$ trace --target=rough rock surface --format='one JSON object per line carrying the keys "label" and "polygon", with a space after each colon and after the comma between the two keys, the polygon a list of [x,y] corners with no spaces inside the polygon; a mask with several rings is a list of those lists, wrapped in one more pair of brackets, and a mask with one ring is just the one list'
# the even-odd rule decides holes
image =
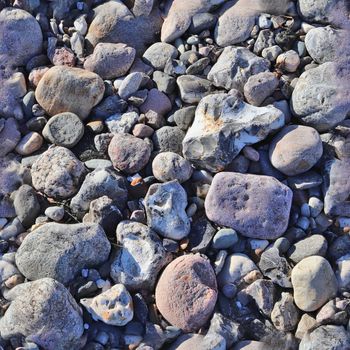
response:
{"label": "rough rock surface", "polygon": [[68,350],[72,348],[80,348],[84,343],[82,336],[84,332],[82,314],[81,309],[66,288],[60,283],[51,278],[43,278],[36,281],[26,283],[17,287],[20,291],[17,296],[11,304],[5,315],[0,321],[1,336],[6,339],[16,336],[20,334],[44,348],[50,350],[54,350],[58,348],[64,350]]}
{"label": "rough rock surface", "polygon": [[183,141],[183,153],[186,158],[197,166],[216,172],[224,170],[246,145],[250,145],[262,141],[272,132],[279,129],[284,125],[285,119],[284,114],[279,110],[272,106],[260,107],[254,107],[242,101],[239,97],[229,94],[213,94],[202,99],[196,110],[194,122],[188,131]]}
{"label": "rough rock surface", "polygon": [[2,127],[2,128],[0,132],[0,141],[1,145],[0,152],[0,157],[4,157],[5,156],[9,153],[14,150],[20,140],[21,135],[18,129],[18,125],[15,119],[13,118],[10,118],[6,119],[2,119],[0,120]]}
{"label": "rough rock surface", "polygon": [[114,261],[111,266],[111,276],[116,283],[122,283],[130,290],[137,290],[144,289],[153,290],[159,272],[171,259],[170,255],[165,250],[159,237],[150,229],[145,225],[140,223],[129,221],[122,221],[117,228],[117,242],[121,246]]}
{"label": "rough rock surface", "polygon": [[[186,332],[196,331],[205,324],[213,312],[217,297],[217,290],[215,274],[208,260],[204,259],[199,255],[188,255],[177,258],[166,267],[161,276],[156,287],[155,297],[158,309],[167,321]],[[194,294],[197,297],[193,298]]]}
{"label": "rough rock surface", "polygon": [[103,230],[100,226],[92,224],[69,224],[47,223],[28,234],[16,254],[16,263],[22,274],[31,280],[35,280],[46,277],[51,277],[64,284],[68,283],[79,273],[82,268],[97,266],[107,260],[110,252],[111,246]]}
{"label": "rough rock surface", "polygon": [[292,198],[292,191],[287,187],[274,178],[267,176],[263,176],[251,175],[227,172],[216,174],[214,178],[205,201],[205,208],[207,217],[211,220],[220,225],[228,226],[236,230],[241,234],[247,237],[263,239],[276,239],[284,233],[287,227]]}

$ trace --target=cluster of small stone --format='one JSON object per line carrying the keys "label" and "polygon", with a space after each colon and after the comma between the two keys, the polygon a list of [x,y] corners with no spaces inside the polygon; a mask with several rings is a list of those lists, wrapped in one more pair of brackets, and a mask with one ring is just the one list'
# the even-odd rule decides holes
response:
{"label": "cluster of small stone", "polygon": [[350,147],[350,72],[349,9],[345,0],[242,0],[236,1],[214,0],[86,0],[0,0],[0,350],[104,350],[194,350],[257,350],[261,349],[350,350]]}

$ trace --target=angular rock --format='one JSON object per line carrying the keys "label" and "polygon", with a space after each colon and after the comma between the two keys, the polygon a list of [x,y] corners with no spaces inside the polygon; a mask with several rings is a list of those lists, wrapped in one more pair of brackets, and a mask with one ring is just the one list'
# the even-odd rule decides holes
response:
{"label": "angular rock", "polygon": [[92,55],[88,56],[84,63],[84,68],[89,71],[94,72],[99,75],[103,79],[108,79],[117,78],[125,75],[131,67],[133,62],[135,58],[136,53],[135,49],[124,44],[102,43],[96,44],[96,46]]}
{"label": "angular rock", "polygon": [[312,256],[303,259],[293,268],[291,278],[294,291],[294,297],[295,303],[298,307],[300,309],[307,312],[315,311],[325,304],[330,299],[336,295],[338,289],[337,280],[330,264],[325,258],[318,256]]}
{"label": "angular rock", "polygon": [[215,234],[215,230],[208,220],[203,216],[196,219],[196,218],[192,221],[191,226],[191,230],[188,236],[189,241],[188,248],[194,253],[201,252],[199,253],[204,253],[208,247],[212,238]]}
{"label": "angular rock", "polygon": [[215,86],[224,88],[228,90],[233,88],[242,92],[245,84],[248,80],[250,76],[269,70],[270,62],[267,60],[257,56],[246,48],[241,47],[227,46],[222,53],[208,74],[208,80],[212,81]]}
{"label": "angular rock", "polygon": [[13,300],[5,314],[0,321],[1,336],[5,339],[9,339],[20,334],[29,340],[35,340],[35,344],[48,350],[54,350],[58,349],[67,350],[74,348],[78,349],[82,347],[85,341],[82,338],[84,331],[82,315],[82,311],[74,299],[65,287],[60,283],[51,278],[43,278],[36,281],[18,285],[15,289],[19,291],[18,296]]}
{"label": "angular rock", "polygon": [[166,267],[161,276],[156,287],[155,295],[157,308],[166,320],[175,326],[180,328],[185,332],[196,331],[205,324],[213,312],[217,298],[217,288],[215,274],[208,260],[197,255],[187,255],[179,257],[172,262]]}
{"label": "angular rock", "polygon": [[180,95],[183,102],[191,104],[194,103],[198,103],[201,99],[209,94],[213,90],[211,82],[206,79],[201,78],[194,75],[183,75],[178,77],[176,81],[180,91]]}
{"label": "angular rock", "polygon": [[101,168],[103,169],[96,169],[87,175],[77,194],[72,198],[70,206],[73,212],[80,218],[87,212],[92,201],[106,195],[117,203],[116,204],[122,209],[126,203],[127,195],[126,181],[122,176],[118,175],[111,169]]}
{"label": "angular rock", "polygon": [[7,64],[17,66],[26,65],[29,60],[33,57],[40,54],[42,50],[43,38],[42,32],[39,24],[35,18],[29,13],[21,9],[12,7],[6,7],[0,13],[0,56],[7,57]]}
{"label": "angular rock", "polygon": [[132,320],[133,316],[133,304],[131,296],[123,284],[116,284],[104,292],[91,299],[86,298],[80,300],[81,304],[85,307],[95,320],[99,320],[107,324],[115,326],[124,326]]}
{"label": "angular rock", "polygon": [[185,136],[185,133],[178,127],[164,126],[159,129],[153,134],[152,138],[153,144],[155,149],[164,152],[173,152],[182,155],[182,143]]}
{"label": "angular rock", "polygon": [[305,124],[313,127],[317,130],[321,132],[327,131],[335,126],[345,119],[350,109],[350,97],[346,92],[349,85],[350,69],[349,63],[345,62],[327,62],[317,67],[306,71],[299,77],[292,94],[291,101],[292,112]]}
{"label": "angular rock", "polygon": [[119,88],[118,89],[118,93],[121,98],[125,100],[126,100],[134,93],[138,90],[141,84],[144,77],[143,73],[137,72],[133,72],[135,73],[130,73],[122,82]]}
{"label": "angular rock", "polygon": [[145,141],[132,135],[127,134],[123,133],[116,133],[109,144],[108,151],[109,156],[115,168],[128,174],[132,174],[136,173],[146,166],[149,160],[151,153],[151,148],[149,144]]}
{"label": "angular rock", "polygon": [[282,292],[281,299],[275,303],[274,307],[271,314],[271,319],[274,325],[277,329],[285,332],[287,331],[291,331],[295,329],[298,323],[299,319],[299,313],[297,308],[294,304],[293,300],[293,296],[289,293]]}
{"label": "angular rock", "polygon": [[49,69],[44,75],[40,81],[35,92],[35,97],[37,101],[51,117],[62,112],[71,112],[79,116],[82,120],[87,118],[92,108],[100,102],[103,96],[105,88],[103,81],[97,74],[78,68],[73,68],[65,66],[56,66]]}
{"label": "angular rock", "polygon": [[269,152],[270,161],[274,167],[283,173],[289,176],[299,175],[311,169],[316,164],[323,154],[323,148],[320,136],[316,130],[310,127],[299,125],[288,125],[279,132],[273,139],[270,145]]}
{"label": "angular rock", "polygon": [[86,170],[82,162],[77,159],[71,151],[63,147],[52,147],[46,151],[36,160],[32,166],[31,171],[33,186],[36,190],[42,192],[49,197],[57,199],[62,199],[69,198],[77,192],[82,181],[86,174]]}
{"label": "angular rock", "polygon": [[171,260],[171,256],[165,250],[159,237],[150,229],[147,226],[140,223],[129,221],[122,221],[117,228],[117,241],[120,246],[116,257],[111,266],[111,276],[115,282],[124,284],[128,290],[153,290],[156,280],[161,269]]}
{"label": "angular rock", "polygon": [[136,124],[139,118],[139,115],[135,112],[127,112],[129,113],[117,114],[112,115],[104,121],[111,133],[129,133],[134,125]]}
{"label": "angular rock", "polygon": [[51,118],[49,120],[42,131],[42,134],[46,140],[58,146],[69,148],[74,147],[80,140],[83,136],[84,132],[84,125],[77,115],[73,113],[67,112],[57,114]]}
{"label": "angular rock", "polygon": [[177,180],[172,181],[161,184],[154,184],[150,186],[144,201],[147,217],[147,223],[149,227],[165,238],[179,240],[187,236],[190,231],[190,220],[187,215],[185,210],[187,206],[187,196],[186,192]]}
{"label": "angular rock", "polygon": [[226,172],[222,172],[214,176],[212,183],[205,201],[205,208],[207,217],[211,220],[220,225],[231,227],[244,236],[253,238],[264,239],[275,239],[282,235],[287,228],[292,198],[292,191],[287,187],[274,178],[266,176],[252,175]]}
{"label": "angular rock", "polygon": [[246,145],[250,145],[262,141],[272,132],[279,129],[284,125],[285,120],[284,113],[272,106],[260,107],[255,107],[245,103],[240,98],[230,94],[214,94],[203,98],[198,105],[193,124],[189,129],[183,141],[183,153],[186,159],[197,166],[215,172],[221,171],[225,169]]}
{"label": "angular rock", "polygon": [[0,157],[4,157],[5,156],[9,153],[14,150],[20,140],[21,136],[21,134],[19,130],[18,129],[18,125],[15,119],[13,118],[9,118],[7,119],[0,119],[0,125],[2,125],[0,132],[0,142],[1,146],[0,151]]}
{"label": "angular rock", "polygon": [[95,224],[69,224],[47,223],[33,231],[26,236],[16,254],[16,264],[18,268],[25,277],[31,280],[36,280],[45,277],[50,277],[66,285],[70,281],[80,272],[82,268],[96,267],[107,260],[110,252],[111,246],[102,228]]}
{"label": "angular rock", "polygon": [[173,46],[169,44],[160,42],[156,42],[147,49],[144,53],[142,57],[145,63],[151,65],[154,69],[159,70],[163,70],[168,60],[177,58],[178,54],[177,49]]}

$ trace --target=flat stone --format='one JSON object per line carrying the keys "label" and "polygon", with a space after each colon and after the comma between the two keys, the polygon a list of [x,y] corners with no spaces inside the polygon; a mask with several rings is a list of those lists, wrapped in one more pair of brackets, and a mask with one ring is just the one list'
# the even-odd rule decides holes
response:
{"label": "flat stone", "polygon": [[21,134],[19,130],[18,129],[18,125],[15,119],[13,118],[10,118],[6,119],[0,119],[0,122],[2,126],[0,132],[0,142],[1,146],[0,153],[0,157],[4,157],[5,156],[9,153],[14,150],[21,138]]}
{"label": "flat stone", "polygon": [[308,312],[315,311],[325,304],[325,303],[336,295],[338,289],[337,280],[330,264],[325,258],[318,256],[312,256],[303,259],[293,268],[291,278],[294,291],[294,296],[295,302],[299,309]]}
{"label": "flat stone", "polygon": [[106,168],[100,168],[93,171],[87,175],[78,192],[72,199],[70,205],[72,212],[76,214],[80,219],[88,210],[91,202],[96,199],[106,195],[117,203],[122,208],[124,207],[127,197],[126,180],[121,176],[116,174],[113,170]]}
{"label": "flat stone", "polygon": [[144,206],[145,206],[147,217],[147,225],[163,237],[172,239],[179,240],[187,236],[190,231],[190,220],[187,215],[185,210],[187,206],[187,193],[177,180],[172,181],[161,184],[154,184],[150,186],[145,198]]}
{"label": "flat stone", "polygon": [[260,107],[255,107],[245,103],[239,97],[229,94],[221,94],[210,95],[202,99],[197,107],[194,120],[183,141],[183,153],[186,159],[197,166],[215,172],[222,171],[228,166],[244,147],[264,140],[270,133],[282,127],[285,121],[284,114],[279,110],[272,106]]}
{"label": "flat stone", "polygon": [[87,118],[92,108],[99,103],[102,99],[105,89],[103,81],[97,74],[79,68],[75,68],[64,66],[56,66],[49,69],[44,75],[40,81],[35,92],[35,97],[37,101],[46,112],[51,116],[64,112],[71,112],[77,115],[82,120]]}
{"label": "flat stone", "polygon": [[238,236],[236,232],[232,229],[224,228],[218,231],[213,238],[212,247],[215,249],[224,249],[231,248],[234,244],[238,242]]}
{"label": "flat stone", "polygon": [[344,87],[348,86],[348,80],[350,72],[350,67],[344,63],[340,62],[328,62],[306,71],[299,77],[292,94],[291,101],[292,112],[305,124],[313,127],[320,132],[323,132],[331,129],[345,119],[350,109],[350,99]]}
{"label": "flat stone", "polygon": [[51,277],[64,284],[68,283],[80,272],[82,268],[86,268],[98,266],[107,260],[110,252],[111,246],[103,230],[100,226],[93,224],[68,224],[48,223],[43,225],[31,232],[26,236],[16,254],[16,264],[18,268],[24,276],[31,280],[36,280],[45,277]]}
{"label": "flat stone", "polygon": [[12,291],[17,297],[13,300],[5,314],[0,320],[1,336],[7,340],[16,337],[20,334],[27,339],[35,339],[35,344],[48,350],[54,350],[58,348],[65,350],[73,348],[81,348],[85,342],[82,338],[84,331],[82,315],[82,311],[68,290],[60,283],[51,278],[43,278],[39,280],[18,285]]}
{"label": "flat stone", "polygon": [[215,86],[224,88],[228,90],[233,88],[242,92],[244,87],[250,76],[269,70],[270,62],[267,60],[257,56],[246,48],[241,47],[227,46],[222,53],[208,74],[208,80],[212,81]]}
{"label": "flat stone", "polygon": [[122,283],[130,290],[153,290],[156,280],[161,269],[171,261],[171,256],[165,250],[159,237],[150,229],[147,226],[140,223],[129,221],[122,221],[117,228],[117,241],[120,246],[115,259],[112,263],[111,268],[111,276],[116,283]]}
{"label": "flat stone", "polygon": [[55,145],[70,148],[74,147],[80,140],[83,136],[84,132],[84,125],[81,121],[78,116],[73,113],[68,112],[64,112],[51,117],[47,123],[42,131],[42,133],[45,139]]}
{"label": "flat stone", "polygon": [[149,160],[151,153],[151,148],[149,144],[145,141],[132,135],[128,134],[120,133],[116,133],[109,144],[108,151],[109,156],[115,168],[128,174],[136,173],[146,166]]}
{"label": "flat stone", "polygon": [[316,164],[323,154],[323,148],[320,136],[316,130],[310,127],[299,125],[288,125],[279,132],[273,139],[270,145],[269,152],[270,161],[274,167],[283,173],[289,176],[299,175],[311,169]]}
{"label": "flat stone", "polygon": [[282,235],[287,229],[292,197],[292,191],[287,187],[274,178],[267,176],[252,175],[226,172],[222,172],[214,176],[212,183],[205,201],[205,208],[207,217],[211,220],[220,225],[231,227],[244,236],[253,238],[264,239],[275,239]]}
{"label": "flat stone", "polygon": [[180,91],[180,95],[182,100],[187,103],[198,103],[201,99],[209,94],[213,90],[211,82],[206,79],[201,78],[194,75],[183,75],[178,77],[176,81]]}
{"label": "flat stone", "polygon": [[157,70],[163,70],[168,60],[173,58],[173,59],[177,58],[178,54],[177,49],[173,46],[169,44],[160,42],[156,42],[147,49],[144,53],[142,57],[144,62],[150,65]]}
{"label": "flat stone", "polygon": [[86,170],[82,162],[77,159],[71,151],[63,147],[52,147],[46,151],[36,160],[32,166],[31,171],[33,186],[36,190],[42,192],[46,195],[53,198],[60,199],[69,198],[77,192],[83,179],[86,174]]}
{"label": "flat stone", "polygon": [[134,314],[133,309],[133,304],[131,296],[123,284],[116,284],[106,291],[91,299],[87,298],[80,300],[81,304],[83,305],[96,321],[98,320],[110,325],[117,326],[123,326],[132,320]]}
{"label": "flat stone", "polygon": [[215,274],[208,260],[203,258],[199,255],[186,255],[177,258],[166,267],[161,276],[156,287],[155,295],[157,308],[167,321],[186,332],[196,331],[206,323],[213,312],[217,298],[217,288]]}
{"label": "flat stone", "polygon": [[133,72],[135,73],[131,73],[125,77],[120,86],[118,89],[118,93],[121,98],[125,100],[126,100],[134,93],[138,90],[141,84],[144,77],[143,73],[137,72]]}

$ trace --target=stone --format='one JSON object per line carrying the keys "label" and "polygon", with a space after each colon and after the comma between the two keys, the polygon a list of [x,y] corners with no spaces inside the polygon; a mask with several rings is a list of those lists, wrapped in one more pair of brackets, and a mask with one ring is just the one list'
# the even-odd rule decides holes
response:
{"label": "stone", "polygon": [[127,191],[125,179],[121,176],[116,174],[113,170],[106,168],[98,168],[87,175],[78,192],[72,199],[70,205],[72,212],[76,214],[80,219],[88,210],[91,202],[96,199],[106,195],[117,203],[123,209],[127,199]]}
{"label": "stone", "polygon": [[198,254],[194,255],[186,255],[177,258],[168,265],[163,272],[157,284],[155,294],[156,304],[158,309],[164,318],[171,324],[181,329],[185,332],[196,331],[206,323],[213,313],[218,294],[217,289],[215,274],[208,260]]}
{"label": "stone", "polygon": [[15,151],[19,154],[24,156],[29,155],[35,152],[40,149],[43,143],[43,139],[41,135],[39,133],[35,132],[29,132],[23,137],[17,145],[15,149]]}
{"label": "stone", "polygon": [[300,309],[307,312],[315,311],[325,304],[325,303],[336,295],[338,289],[337,280],[330,264],[325,258],[318,256],[312,256],[303,259],[292,269],[291,279],[294,291],[294,297],[295,303],[298,307]]}
{"label": "stone", "polygon": [[137,222],[127,221],[122,221],[117,228],[117,241],[120,246],[115,259],[112,263],[111,268],[111,276],[115,283],[121,283],[125,285],[127,289],[132,291],[139,290],[153,290],[160,270],[171,261],[171,256],[165,250],[159,237],[150,229],[147,226]]}
{"label": "stone", "polygon": [[26,65],[29,60],[35,56],[40,54],[42,50],[43,38],[42,32],[39,24],[35,18],[29,13],[21,9],[12,7],[5,7],[0,13],[0,41],[3,45],[0,45],[0,56],[7,57],[7,62],[16,66]]}
{"label": "stone", "polygon": [[147,125],[143,124],[136,124],[134,127],[132,132],[135,137],[142,138],[149,138],[153,135],[154,131],[154,129]]}
{"label": "stone", "polygon": [[209,94],[213,90],[211,82],[206,79],[201,78],[194,75],[183,75],[178,77],[176,81],[180,91],[180,95],[183,102],[191,104],[194,103],[198,103],[201,99]]}
{"label": "stone", "polygon": [[144,204],[146,210],[147,220],[147,225],[163,237],[178,240],[185,238],[190,233],[190,220],[187,215],[185,210],[187,206],[187,193],[177,180],[172,181],[161,184],[155,184],[151,185],[145,197]]}
{"label": "stone", "polygon": [[82,315],[82,311],[68,290],[60,283],[51,278],[43,278],[39,280],[18,285],[12,291],[17,297],[13,300],[5,314],[0,321],[1,337],[7,340],[16,337],[20,334],[29,340],[35,340],[35,344],[43,348],[50,350],[60,349],[67,350],[74,348],[78,349],[82,347],[84,343],[83,336],[84,331]]}
{"label": "stone", "polygon": [[66,285],[79,274],[82,268],[86,268],[98,266],[107,260],[110,252],[111,246],[102,228],[95,224],[68,224],[46,223],[28,234],[24,239],[16,254],[16,264],[21,273],[27,278],[31,280],[37,280],[44,277],[50,277]]}
{"label": "stone", "polygon": [[106,123],[107,127],[111,133],[129,133],[133,127],[137,122],[139,118],[139,115],[135,112],[127,112],[129,113],[124,113],[120,114],[120,113],[112,115],[105,120],[105,125]]}
{"label": "stone", "polygon": [[132,174],[136,173],[145,167],[149,160],[151,153],[151,148],[149,144],[145,141],[132,135],[128,134],[120,133],[115,133],[109,145],[108,150],[108,154],[115,168],[128,174]]}
{"label": "stone", "polygon": [[182,155],[182,143],[185,136],[185,133],[178,127],[164,126],[154,132],[152,139],[155,150],[158,150],[162,152],[173,152]]}
{"label": "stone", "polygon": [[252,272],[256,272],[261,275],[256,265],[247,255],[239,253],[235,253],[230,255],[226,258],[224,266],[217,278],[218,283],[221,287],[227,284],[232,284],[239,285],[243,280],[245,276]]}
{"label": "stone", "polygon": [[193,349],[214,350],[226,350],[226,342],[224,338],[220,335],[216,334],[209,334],[205,335],[197,334],[187,334],[179,337],[172,345],[169,349],[172,350],[189,350]]}
{"label": "stone", "polygon": [[50,219],[57,222],[61,221],[63,219],[65,212],[64,208],[63,207],[55,206],[50,206],[52,207],[48,207],[45,211],[45,215]]}
{"label": "stone", "polygon": [[84,132],[84,125],[78,116],[73,113],[67,112],[57,114],[49,119],[42,131],[42,134],[46,140],[55,145],[70,148],[74,147],[80,140],[83,136]]}
{"label": "stone", "polygon": [[280,300],[276,302],[273,309],[271,314],[271,318],[272,322],[277,329],[284,332],[289,331],[293,331],[296,327],[298,323],[299,319],[299,312],[297,308],[294,304],[293,297],[291,293],[282,292]]}
{"label": "stone", "polygon": [[323,148],[320,136],[316,130],[308,126],[296,125],[288,125],[279,132],[273,139],[270,145],[269,152],[269,157],[272,164],[276,169],[289,176],[294,176],[304,173],[312,168],[320,159],[323,153]]}
{"label": "stone", "polygon": [[124,326],[132,320],[134,314],[133,309],[133,304],[131,296],[123,284],[116,284],[104,292],[91,299],[87,298],[81,299],[80,302],[83,305],[96,321],[99,320],[107,324],[115,326]]}
{"label": "stone", "polygon": [[13,276],[19,275],[20,273],[13,263],[12,263],[5,258],[6,254],[2,256],[2,257],[0,260],[0,285],[1,285]]}
{"label": "stone", "polygon": [[202,99],[197,107],[194,120],[183,141],[183,153],[186,159],[187,159],[196,166],[214,172],[222,171],[226,168],[246,145],[250,145],[264,140],[270,133],[281,128],[284,124],[284,114],[279,110],[272,106],[260,107],[255,107],[245,103],[239,97],[229,94],[222,93],[210,95]]}
{"label": "stone", "polygon": [[[329,26],[324,27],[317,27],[312,29],[306,34],[305,41],[305,45],[308,52],[315,62],[321,64],[327,62],[335,61],[339,57],[345,56],[349,54],[350,50],[350,46],[346,38],[347,32],[343,30],[333,28]],[[340,46],[339,43],[343,43]]]}
{"label": "stone", "polygon": [[154,2],[153,0],[136,0],[132,9],[133,14],[136,16],[147,16],[151,13]]}
{"label": "stone", "polygon": [[203,31],[214,27],[217,21],[217,17],[214,15],[210,13],[197,13],[199,14],[195,14],[192,18],[191,24],[189,28],[189,32],[193,34],[199,34]]}
{"label": "stone", "polygon": [[[92,114],[94,118],[107,120],[107,119],[113,115],[118,114],[124,112],[127,108],[127,103],[123,100],[117,95],[110,95],[112,96],[108,96],[102,100],[102,102],[97,105],[97,106],[93,108],[91,114]],[[135,114],[137,114],[136,111]]]}
{"label": "stone", "polygon": [[276,60],[276,65],[281,69],[286,72],[292,73],[296,72],[300,64],[300,60],[299,56],[297,52],[293,50],[289,50],[279,55]]}
{"label": "stone", "polygon": [[226,46],[216,63],[214,64],[207,77],[215,86],[224,88],[228,90],[233,88],[242,92],[245,84],[248,80],[250,76],[269,70],[270,62],[267,60],[257,56],[246,48],[240,47]]}
{"label": "stone", "polygon": [[14,207],[16,211],[16,215],[21,222],[24,227],[30,227],[35,221],[41,210],[39,200],[37,194],[31,186],[24,184],[14,193]]}
{"label": "stone", "polygon": [[126,100],[134,93],[138,90],[142,82],[144,77],[143,73],[137,72],[133,72],[135,73],[131,73],[124,78],[119,88],[118,89],[118,93],[121,98],[125,100]]}
{"label": "stone", "polygon": [[291,189],[296,190],[304,190],[314,188],[320,186],[323,182],[323,180],[322,176],[314,171],[309,171],[295,176],[291,176],[287,178],[288,185]]}
{"label": "stone", "polygon": [[152,168],[153,174],[156,178],[158,180],[162,182],[166,182],[174,180],[178,180],[180,184],[190,179],[193,170],[189,161],[188,161],[176,153],[172,152],[162,152],[157,155],[153,160],[152,164]]}
{"label": "stone", "polygon": [[92,108],[99,103],[102,99],[105,89],[102,79],[96,74],[83,69],[64,66],[54,66],[46,72],[40,81],[35,92],[35,97],[37,101],[46,112],[51,116],[64,112],[70,112],[76,114],[79,118],[83,120],[87,118]]}
{"label": "stone", "polygon": [[336,349],[338,350],[350,348],[350,337],[348,332],[343,326],[327,325],[323,325],[313,330],[310,334],[306,333],[301,340],[299,348],[301,350],[310,350],[317,349],[321,350]]}
{"label": "stone", "polygon": [[272,62],[276,60],[278,56],[282,53],[282,49],[277,45],[273,45],[273,46],[266,48],[263,49],[261,54],[263,58],[267,59]]}
{"label": "stone", "polygon": [[295,333],[295,337],[300,340],[301,339],[302,339],[305,334],[308,333],[314,328],[318,325],[315,319],[307,314],[308,313],[306,313],[302,315],[297,327],[297,329]]}
{"label": "stone", "polygon": [[233,228],[246,237],[262,239],[275,239],[281,236],[287,229],[292,197],[292,191],[287,187],[274,178],[268,176],[264,176],[225,172],[223,172],[215,175],[205,201],[205,208],[207,217],[217,224]]}
{"label": "stone", "polygon": [[350,162],[347,158],[340,160],[335,158],[330,160],[325,163],[324,172],[324,214],[332,216],[338,215],[345,216],[350,216],[350,204],[348,200],[350,192],[350,179],[346,175],[350,168]]}
{"label": "stone", "polygon": [[336,259],[337,268],[336,275],[340,291],[348,291],[350,287],[350,255],[348,254],[341,257],[337,260]]}
{"label": "stone", "polygon": [[291,267],[283,256],[280,255],[279,251],[276,247],[272,247],[262,252],[260,260],[258,264],[261,271],[264,276],[269,278],[276,284],[282,287],[286,288],[290,288],[292,287],[290,279],[291,271]]}
{"label": "stone", "polygon": [[215,28],[214,35],[215,40],[218,45],[224,47],[240,43],[248,39],[253,28],[255,24],[255,14],[249,11],[245,11],[236,4],[229,4],[228,6],[224,6],[221,15],[218,20]]}
{"label": "stone", "polygon": [[169,44],[161,42],[157,42],[147,48],[142,57],[143,61],[148,64],[152,66],[155,70],[164,70],[166,64],[169,59],[176,59],[178,55],[177,49],[173,46]]}
{"label": "stone", "polygon": [[271,96],[277,87],[279,83],[279,81],[275,74],[268,72],[262,72],[257,74],[250,77],[247,82],[244,86],[244,95],[248,103],[256,106],[260,106],[264,101],[267,97]]}
{"label": "stone", "polygon": [[325,257],[327,252],[328,246],[327,240],[321,235],[315,234],[308,237],[297,242],[291,246],[287,253],[288,258],[295,263],[299,262],[305,258],[311,256],[316,255]]}
{"label": "stone", "polygon": [[1,130],[0,131],[0,142],[1,146],[0,151],[0,157],[4,157],[5,156],[9,153],[14,150],[21,138],[21,134],[18,128],[18,124],[14,118],[9,118],[7,119],[0,119]]}
{"label": "stone", "polygon": [[182,130],[186,131],[189,128],[193,121],[195,116],[195,113],[197,106],[187,106],[189,107],[184,107],[178,110],[174,113],[174,120],[177,126]]}
{"label": "stone", "polygon": [[253,52],[258,55],[260,55],[264,49],[271,47],[275,45],[274,34],[274,32],[268,29],[265,29],[260,31],[257,37],[254,45]]}
{"label": "stone", "polygon": [[62,48],[56,48],[50,58],[52,63],[57,66],[58,65],[65,65],[70,67],[74,67],[76,63],[76,59],[74,54],[72,50],[68,48],[64,47],[60,47]]}
{"label": "stone", "polygon": [[31,171],[33,186],[36,190],[41,192],[50,197],[57,199],[64,199],[73,196],[78,190],[82,181],[86,174],[86,170],[82,162],[77,159],[71,151],[63,147],[52,147],[46,151],[36,160],[32,166]]}
{"label": "stone", "polygon": [[167,96],[168,95],[166,95],[160,91],[154,88],[149,91],[147,97],[146,101],[140,106],[140,112],[145,114],[150,111],[153,111],[161,115],[166,115],[172,108],[171,102]]}
{"label": "stone", "polygon": [[299,78],[294,88],[291,99],[291,108],[294,115],[305,124],[315,128],[318,132],[323,132],[331,129],[345,119],[350,108],[350,98],[345,92],[348,85],[348,81],[350,74],[350,66],[343,62],[327,62],[315,68],[310,69],[304,72]]}
{"label": "stone", "polygon": [[99,75],[103,79],[108,79],[117,78],[125,75],[129,70],[135,58],[136,53],[135,49],[124,44],[102,43],[96,44],[96,46],[92,55],[88,56],[84,63],[84,68],[89,71],[94,72]]}
{"label": "stone", "polygon": [[156,84],[158,90],[167,94],[170,94],[174,91],[176,86],[176,82],[175,78],[161,71],[155,71],[152,78],[153,80]]}
{"label": "stone", "polygon": [[45,73],[49,70],[49,67],[45,66],[39,66],[41,67],[37,67],[32,70],[31,71],[28,77],[28,79],[30,83],[33,87],[37,87],[37,86]]}
{"label": "stone", "polygon": [[234,244],[238,242],[238,236],[235,230],[227,228],[223,228],[218,231],[213,238],[212,245],[213,249],[226,249],[231,248]]}
{"label": "stone", "polygon": [[194,253],[201,252],[199,253],[204,253],[207,249],[215,233],[215,230],[208,220],[203,216],[198,218],[194,218],[191,224],[191,228],[190,232],[188,236],[189,241],[188,248]]}

